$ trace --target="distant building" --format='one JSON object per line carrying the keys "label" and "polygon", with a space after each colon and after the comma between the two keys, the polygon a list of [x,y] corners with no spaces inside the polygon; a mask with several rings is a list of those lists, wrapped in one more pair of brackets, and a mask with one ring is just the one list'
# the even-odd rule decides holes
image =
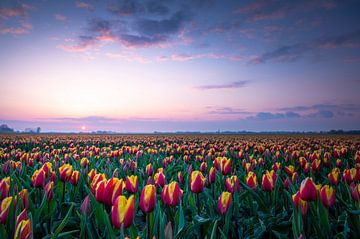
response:
{"label": "distant building", "polygon": [[0,132],[14,132],[14,130],[13,129],[8,127],[9,126],[5,124],[1,124],[3,125],[0,125]]}
{"label": "distant building", "polygon": [[41,129],[42,128],[38,127],[36,128],[25,128],[24,132],[27,133],[40,133]]}

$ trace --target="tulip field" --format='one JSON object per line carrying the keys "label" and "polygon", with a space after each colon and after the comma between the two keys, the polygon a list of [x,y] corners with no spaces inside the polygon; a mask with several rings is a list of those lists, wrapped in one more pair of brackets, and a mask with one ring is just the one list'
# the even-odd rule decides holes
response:
{"label": "tulip field", "polygon": [[37,135],[15,134],[2,134],[0,138],[0,238],[180,238],[360,238],[360,136],[335,135],[129,135],[43,134]]}

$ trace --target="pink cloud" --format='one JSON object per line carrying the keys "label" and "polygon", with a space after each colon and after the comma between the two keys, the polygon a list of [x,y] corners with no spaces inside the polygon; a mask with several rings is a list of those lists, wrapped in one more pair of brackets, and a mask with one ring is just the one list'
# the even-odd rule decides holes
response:
{"label": "pink cloud", "polygon": [[10,34],[17,35],[29,33],[29,32],[32,28],[33,27],[32,24],[25,22],[21,23],[21,26],[17,27],[0,27],[0,33],[3,34]]}
{"label": "pink cloud", "polygon": [[91,10],[91,11],[95,9],[94,8],[91,4],[83,2],[84,1],[77,0],[79,1],[75,1],[75,3],[76,7],[84,9]]}
{"label": "pink cloud", "polygon": [[54,16],[56,20],[61,21],[66,21],[67,18],[63,15],[61,14],[55,14]]}

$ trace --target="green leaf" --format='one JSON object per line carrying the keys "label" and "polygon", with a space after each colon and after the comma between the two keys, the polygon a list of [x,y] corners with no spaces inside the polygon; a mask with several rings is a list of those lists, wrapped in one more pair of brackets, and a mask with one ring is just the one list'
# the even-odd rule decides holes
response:
{"label": "green leaf", "polygon": [[59,226],[58,227],[55,231],[54,234],[52,234],[51,238],[54,239],[52,238],[57,238],[60,233],[66,225],[68,222],[71,215],[72,210],[74,205],[72,205],[69,209],[66,215]]}
{"label": "green leaf", "polygon": [[216,239],[216,233],[218,221],[217,219],[214,223],[212,230],[211,236],[210,239]]}

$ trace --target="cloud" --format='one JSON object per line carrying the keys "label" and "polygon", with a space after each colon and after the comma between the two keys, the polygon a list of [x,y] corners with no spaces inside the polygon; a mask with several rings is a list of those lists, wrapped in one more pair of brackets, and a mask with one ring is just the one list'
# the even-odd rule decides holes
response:
{"label": "cloud", "polygon": [[76,1],[75,2],[75,6],[79,8],[85,9],[91,11],[95,10],[94,9],[94,8],[91,4],[78,0]]}
{"label": "cloud", "polygon": [[294,112],[279,113],[263,112],[258,112],[255,116],[250,116],[245,118],[248,120],[269,120],[286,119],[290,119],[298,118],[302,117],[298,114]]}
{"label": "cloud", "polygon": [[63,15],[61,14],[55,14],[54,16],[56,20],[61,21],[66,21],[67,18]]}
{"label": "cloud", "polygon": [[251,112],[246,111],[239,109],[237,109],[229,107],[222,107],[218,108],[210,107],[206,107],[212,110],[208,111],[208,114],[223,115],[245,115],[253,113]]}
{"label": "cloud", "polygon": [[333,111],[342,111],[359,112],[360,114],[360,105],[358,104],[313,104],[315,105],[311,105],[305,106],[307,105],[288,107],[284,107],[279,109],[279,110],[286,111],[295,111],[299,112],[304,111],[309,111],[313,110],[326,111],[332,110]]}
{"label": "cloud", "polygon": [[[111,20],[96,18],[91,19],[88,23],[84,33],[80,35],[77,44],[71,45],[67,44],[60,46],[60,48],[69,51],[85,51],[93,47],[98,46],[105,42],[116,42],[123,46],[130,48],[144,48],[154,46],[166,47],[166,43],[170,42],[176,37],[180,38],[183,36],[177,36],[183,28],[185,23],[191,19],[191,14],[189,9],[182,7],[168,16],[158,16],[156,19],[147,17],[147,15],[136,15],[140,10],[139,3],[132,1],[125,1],[120,4],[110,5],[108,10],[118,15],[131,17],[126,21],[127,17],[122,17],[115,20]],[[151,11],[157,12],[153,8]],[[86,37],[85,41],[81,38]]]}
{"label": "cloud", "polygon": [[211,53],[204,53],[200,54],[174,54],[170,56],[163,56],[159,57],[159,60],[163,60],[182,61],[187,61],[199,59],[224,59],[234,61],[241,61],[243,58],[240,56],[234,55],[230,55]]}
{"label": "cloud", "polygon": [[145,9],[144,9],[143,5],[139,3],[136,1],[129,0],[125,0],[123,1],[119,1],[118,3],[114,4],[114,3],[109,5],[107,9],[108,9],[108,11],[116,15],[121,16],[126,16],[133,15],[135,14],[144,12]]}
{"label": "cloud", "polygon": [[194,88],[198,90],[205,90],[222,89],[232,89],[241,88],[245,87],[248,83],[248,81],[236,81],[231,83],[225,84],[211,85],[207,85],[195,86]]}
{"label": "cloud", "polygon": [[360,47],[360,30],[355,31],[335,36],[322,37],[308,42],[298,43],[282,46],[272,51],[266,52],[259,56],[254,57],[248,62],[254,64],[258,64],[265,63],[269,61],[286,62],[292,62],[298,60],[305,53],[309,51],[314,49],[329,48],[352,47]]}
{"label": "cloud", "polygon": [[332,111],[326,110],[322,110],[315,113],[311,114],[308,115],[308,117],[328,118],[332,118],[334,117],[334,113]]}
{"label": "cloud", "polygon": [[317,9],[321,9],[328,10],[332,9],[336,7],[336,3],[333,1],[310,1],[312,0],[304,1],[290,1],[282,2],[284,1],[264,0],[259,1],[254,1],[250,3],[235,10],[235,13],[240,14],[246,16],[246,20],[254,22],[256,21],[275,20],[282,19],[293,15],[300,14],[308,13]]}
{"label": "cloud", "polygon": [[16,35],[28,33],[33,27],[31,23],[27,21],[27,11],[33,9],[32,5],[26,4],[20,4],[16,2],[12,2],[13,6],[4,7],[0,6],[0,33],[3,34],[11,34]]}

